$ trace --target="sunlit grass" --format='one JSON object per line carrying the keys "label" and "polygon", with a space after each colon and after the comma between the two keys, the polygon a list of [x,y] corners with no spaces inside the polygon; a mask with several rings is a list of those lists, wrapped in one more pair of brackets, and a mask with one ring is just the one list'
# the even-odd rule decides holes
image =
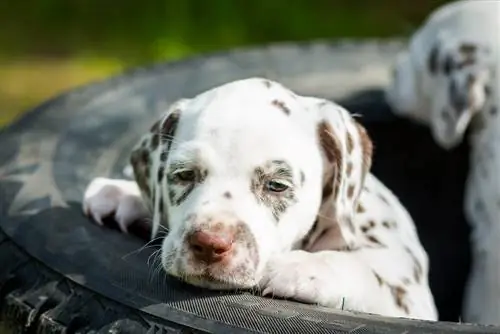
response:
{"label": "sunlit grass", "polygon": [[0,87],[0,127],[9,123],[24,111],[55,95],[74,87],[111,76],[127,68],[148,63],[177,59],[194,54],[277,41],[309,40],[319,38],[352,37],[384,37],[409,34],[432,9],[449,0],[421,0],[417,2],[406,0],[301,0],[290,2],[285,0],[263,1],[246,1],[214,0],[207,2],[196,0],[145,0],[141,2],[122,0],[119,5],[99,0],[76,1],[54,0],[44,0],[10,1],[0,1]]}
{"label": "sunlit grass", "polygon": [[102,59],[54,59],[33,58],[20,60],[10,59],[1,59],[0,64],[0,127],[8,124],[24,111],[61,92],[89,82],[102,79],[119,72],[123,69],[124,65],[118,61]]}

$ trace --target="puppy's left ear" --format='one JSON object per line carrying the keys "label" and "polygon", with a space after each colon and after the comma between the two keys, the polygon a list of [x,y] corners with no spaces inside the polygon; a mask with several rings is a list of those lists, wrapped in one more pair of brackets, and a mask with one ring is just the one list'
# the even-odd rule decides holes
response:
{"label": "puppy's left ear", "polygon": [[164,188],[160,184],[166,180],[158,180],[158,173],[166,162],[179,120],[181,113],[189,99],[180,99],[172,104],[164,114],[152,125],[147,134],[142,137],[133,149],[130,156],[130,161],[134,177],[141,191],[142,197],[146,205],[152,214],[153,218],[151,234],[151,238],[154,238],[157,234],[161,223],[166,224],[165,220],[166,212],[162,212],[162,207],[164,211],[166,206],[163,202],[167,197],[162,192]]}
{"label": "puppy's left ear", "polygon": [[353,222],[353,218],[357,207],[359,196],[363,188],[365,177],[369,172],[372,160],[372,142],[363,126],[359,123],[342,107],[329,101],[322,101],[317,104],[319,118],[317,128],[318,145],[323,157],[323,177],[322,200],[316,223],[303,247],[307,250],[314,251],[325,249],[334,249],[355,248],[360,232]]}

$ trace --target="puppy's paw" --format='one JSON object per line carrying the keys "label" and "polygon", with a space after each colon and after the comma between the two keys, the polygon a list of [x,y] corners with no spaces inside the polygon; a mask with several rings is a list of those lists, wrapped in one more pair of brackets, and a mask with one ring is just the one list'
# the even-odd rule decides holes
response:
{"label": "puppy's paw", "polygon": [[85,191],[83,202],[83,212],[101,226],[104,218],[112,217],[116,222],[123,233],[128,233],[128,227],[136,221],[149,217],[149,214],[142,200],[139,188],[136,183],[132,181],[104,178],[94,178]]}
{"label": "puppy's paw", "polygon": [[312,253],[299,250],[276,255],[268,263],[264,275],[259,284],[264,296],[273,296],[296,300],[305,303],[316,304],[327,307],[355,311],[367,312],[373,311],[370,304],[374,294],[378,292],[379,288],[375,277],[369,268],[358,260],[355,256],[345,252],[327,251]]}
{"label": "puppy's paw", "polygon": [[[264,276],[259,285],[264,296],[278,297],[296,300],[300,302],[325,305],[324,295],[325,291],[325,284],[334,284],[334,277],[326,277],[320,268],[323,264],[314,259],[311,253],[297,250],[275,256],[268,262]],[[339,303],[332,299],[327,304],[337,304]]]}

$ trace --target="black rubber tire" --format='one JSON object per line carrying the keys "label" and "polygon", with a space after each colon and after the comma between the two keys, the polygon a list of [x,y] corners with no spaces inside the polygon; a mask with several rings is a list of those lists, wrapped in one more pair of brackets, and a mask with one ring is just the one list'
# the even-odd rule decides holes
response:
{"label": "black rubber tire", "polygon": [[301,93],[333,98],[360,115],[375,143],[375,160],[373,171],[399,196],[417,222],[422,240],[431,257],[431,285],[443,320],[457,321],[464,285],[469,266],[468,229],[462,214],[463,183],[467,172],[467,148],[463,146],[452,152],[445,152],[436,147],[426,129],[394,117],[383,101],[380,89],[388,80],[390,63],[402,45],[397,41],[324,42],[285,44],[209,55],[137,70],[69,92],[38,107],[0,133],[0,331],[31,333],[121,332],[134,333],[189,333],[193,332],[238,333],[250,332],[277,333],[500,333],[500,328],[445,322],[426,322],[349,313],[286,301],[267,299],[247,294],[226,294],[198,290],[154,274],[146,259],[153,252],[149,249],[138,251],[143,241],[91,223],[81,213],[81,196],[86,185],[95,175],[121,177],[130,146],[165,106],[180,97],[189,97],[208,88],[231,80],[252,76],[264,76],[280,81]]}

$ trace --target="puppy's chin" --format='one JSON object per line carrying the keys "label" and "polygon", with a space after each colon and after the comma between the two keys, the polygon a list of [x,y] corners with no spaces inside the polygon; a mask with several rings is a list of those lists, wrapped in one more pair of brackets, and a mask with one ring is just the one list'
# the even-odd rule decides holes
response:
{"label": "puppy's chin", "polygon": [[178,278],[183,281],[194,286],[205,288],[213,290],[243,290],[250,289],[256,286],[258,281],[250,278],[241,279],[237,279],[234,277],[220,277],[216,278],[210,275],[184,275]]}
{"label": "puppy's chin", "polygon": [[255,287],[261,278],[262,274],[258,264],[244,258],[230,259],[216,263],[208,264],[198,261],[185,252],[175,252],[169,252],[170,256],[162,256],[162,264],[166,273],[194,286],[216,290],[240,290],[249,289]]}

